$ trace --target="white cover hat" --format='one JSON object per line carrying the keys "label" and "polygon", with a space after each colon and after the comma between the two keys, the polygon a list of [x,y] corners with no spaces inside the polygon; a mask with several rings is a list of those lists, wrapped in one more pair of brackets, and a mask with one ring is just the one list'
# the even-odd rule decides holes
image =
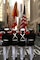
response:
{"label": "white cover hat", "polygon": [[10,29],[8,28],[4,28],[5,31],[8,31]]}
{"label": "white cover hat", "polygon": [[21,29],[19,30],[21,31],[25,31],[25,29],[23,28]]}

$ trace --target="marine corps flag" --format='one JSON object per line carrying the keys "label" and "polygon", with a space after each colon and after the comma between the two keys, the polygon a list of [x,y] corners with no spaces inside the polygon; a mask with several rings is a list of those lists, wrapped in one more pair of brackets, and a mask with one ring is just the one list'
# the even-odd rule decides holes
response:
{"label": "marine corps flag", "polygon": [[19,13],[17,7],[17,2],[15,2],[14,8],[12,14],[12,15],[14,19],[16,19],[14,18],[19,16]]}
{"label": "marine corps flag", "polygon": [[19,15],[19,13],[17,7],[17,2],[15,2],[14,8],[12,14],[14,22],[13,21],[12,28],[18,27],[17,26],[17,18]]}

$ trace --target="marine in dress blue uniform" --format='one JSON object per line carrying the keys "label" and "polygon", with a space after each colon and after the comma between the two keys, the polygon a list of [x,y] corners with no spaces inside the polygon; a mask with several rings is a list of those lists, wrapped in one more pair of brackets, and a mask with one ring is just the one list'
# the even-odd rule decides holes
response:
{"label": "marine in dress blue uniform", "polygon": [[17,51],[18,43],[18,39],[17,30],[13,28],[12,29],[13,36],[12,39],[12,52],[13,60],[17,60]]}
{"label": "marine in dress blue uniform", "polygon": [[30,31],[30,34],[27,35],[27,46],[29,46],[29,50],[30,56],[30,60],[33,60],[34,55],[33,54],[33,48],[36,36],[33,30],[32,29],[28,30]]}
{"label": "marine in dress blue uniform", "polygon": [[12,38],[10,34],[8,32],[11,30],[8,28],[4,28],[4,31],[2,36],[3,44],[2,42],[3,50],[3,56],[4,60],[8,60],[9,57],[8,56],[9,51],[10,47],[8,46],[10,46],[10,42]]}
{"label": "marine in dress blue uniform", "polygon": [[25,29],[23,28],[20,29],[19,40],[19,44],[18,44],[20,47],[20,60],[25,60],[25,49],[24,51],[25,47],[24,49],[25,45],[25,40],[26,42],[25,33]]}

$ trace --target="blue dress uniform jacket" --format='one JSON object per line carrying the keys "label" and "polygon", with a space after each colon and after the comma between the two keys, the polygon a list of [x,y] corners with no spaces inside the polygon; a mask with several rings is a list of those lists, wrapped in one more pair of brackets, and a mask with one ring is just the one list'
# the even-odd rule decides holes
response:
{"label": "blue dress uniform jacket", "polygon": [[7,46],[11,45],[12,39],[12,35],[8,34],[10,33],[4,32],[6,33],[3,33],[2,40],[3,40],[3,44],[1,45],[6,46]]}
{"label": "blue dress uniform jacket", "polygon": [[18,45],[21,46],[25,46],[26,36],[26,35],[25,33],[23,37],[23,33],[22,35],[20,34],[18,34]]}
{"label": "blue dress uniform jacket", "polygon": [[29,46],[33,46],[35,41],[36,36],[34,32],[27,35],[27,45]]}
{"label": "blue dress uniform jacket", "polygon": [[13,34],[12,35],[12,44],[13,46],[18,45],[18,35],[19,34],[15,33]]}

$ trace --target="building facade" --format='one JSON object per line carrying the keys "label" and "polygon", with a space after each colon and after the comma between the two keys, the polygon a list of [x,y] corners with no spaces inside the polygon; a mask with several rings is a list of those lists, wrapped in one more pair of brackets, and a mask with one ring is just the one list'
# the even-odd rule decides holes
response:
{"label": "building facade", "polygon": [[30,0],[30,28],[34,29],[36,33],[37,32],[38,34],[39,30],[39,26],[38,26],[40,23],[40,0]]}

